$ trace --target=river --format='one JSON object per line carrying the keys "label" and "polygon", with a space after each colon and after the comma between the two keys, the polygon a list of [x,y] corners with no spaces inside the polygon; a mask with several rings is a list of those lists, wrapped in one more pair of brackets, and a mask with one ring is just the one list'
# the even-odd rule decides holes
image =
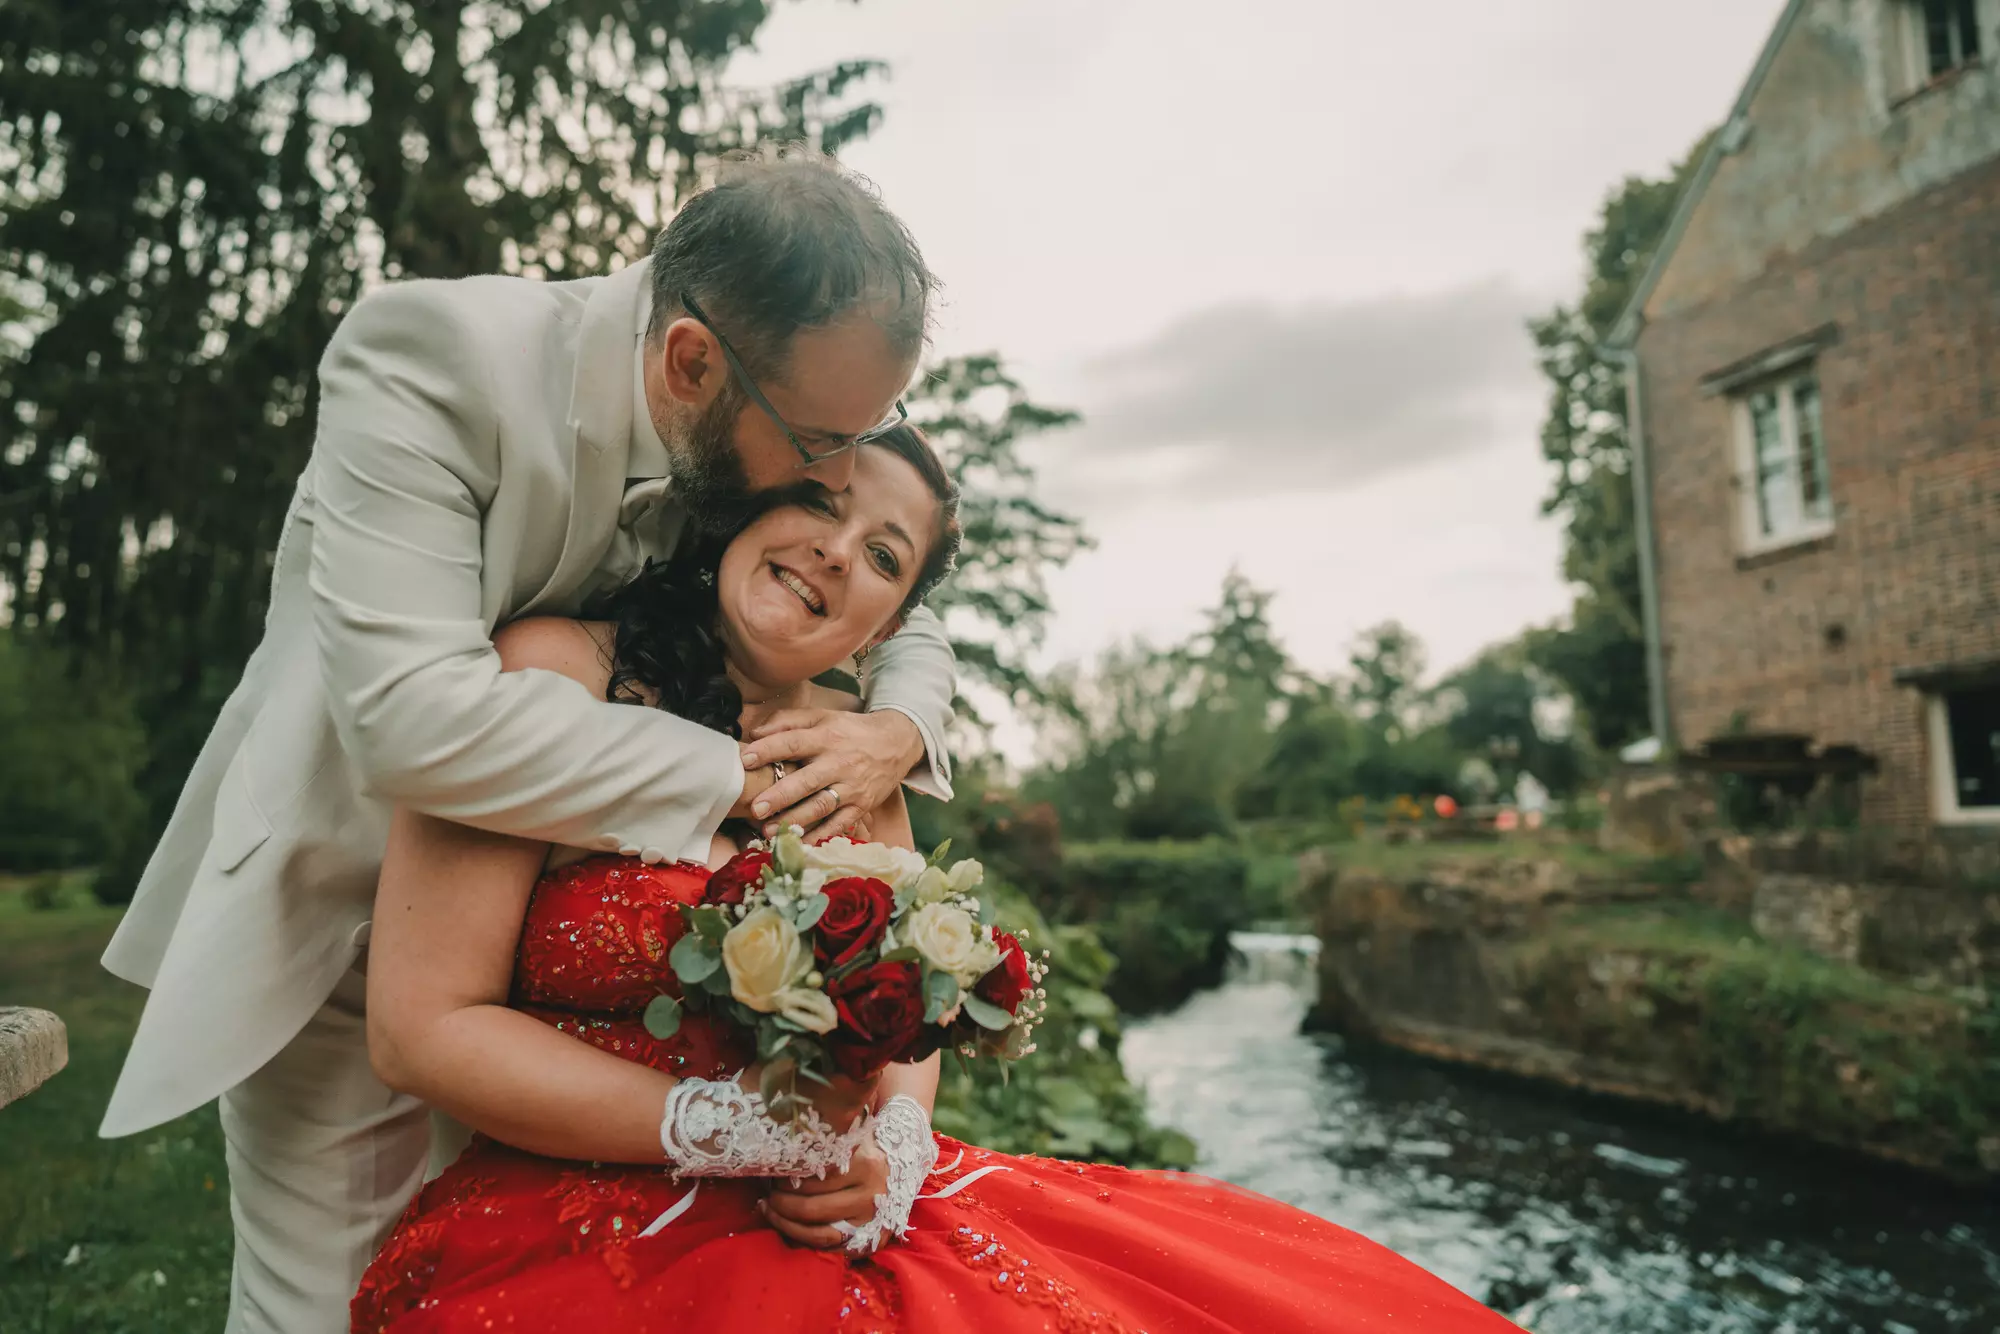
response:
{"label": "river", "polygon": [[2000,1204],[1938,1189],[1907,1176],[1707,1130],[1394,1058],[1351,1059],[1337,1039],[1299,1034],[1310,986],[1309,939],[1243,935],[1244,958],[1223,988],[1199,994],[1177,1012],[1131,1025],[1121,1051],[1128,1073],[1147,1090],[1156,1118],[1191,1135],[1202,1148],[1201,1170],[1319,1214],[1391,1247],[1539,1334],[1929,1334],[2000,1331]]}

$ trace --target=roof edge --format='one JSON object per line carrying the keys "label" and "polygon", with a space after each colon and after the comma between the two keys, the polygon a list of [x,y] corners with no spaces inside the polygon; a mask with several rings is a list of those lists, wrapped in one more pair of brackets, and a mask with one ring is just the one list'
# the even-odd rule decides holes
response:
{"label": "roof edge", "polygon": [[1634,348],[1643,322],[1643,311],[1674,255],[1692,216],[1721,162],[1741,147],[1740,131],[1731,131],[1731,125],[1747,122],[1748,109],[1763,84],[1778,53],[1809,0],[1790,0],[1766,41],[1719,132],[1714,135],[1672,214],[1666,233],[1604,344],[1608,348],[1628,351]]}

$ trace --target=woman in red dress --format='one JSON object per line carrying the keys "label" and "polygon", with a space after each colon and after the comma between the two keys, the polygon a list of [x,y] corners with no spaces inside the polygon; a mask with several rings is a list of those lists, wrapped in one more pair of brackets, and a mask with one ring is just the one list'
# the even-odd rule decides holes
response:
{"label": "woman in red dress", "polygon": [[[615,855],[570,860],[542,846],[399,812],[382,874],[369,967],[370,1049],[382,1078],[479,1131],[468,1150],[418,1195],[364,1277],[352,1307],[356,1334],[431,1334],[501,1330],[682,1334],[686,1331],[1245,1331],[1510,1331],[1514,1326],[1414,1265],[1348,1231],[1291,1207],[1203,1177],[1002,1155],[925,1132],[917,1197],[872,1254],[851,1244],[895,1194],[894,1154],[864,1143],[847,1169],[816,1179],[691,1177],[675,1171],[661,1114],[675,1088],[724,1087],[755,1060],[728,1028],[691,1013],[668,1040],[649,1035],[641,1016],[655,996],[679,993],[668,955],[715,864],[735,850],[724,840],[663,866]],[[613,597],[607,622],[531,621],[506,628],[497,641],[508,669],[560,670],[597,692],[669,709],[727,731],[818,702],[811,678],[884,636],[948,567],[957,542],[954,490],[926,444],[907,430],[860,449],[851,491],[766,511],[718,553],[696,546]],[[892,1065],[868,1085],[839,1083],[816,1100],[833,1127],[890,1103],[929,1110],[938,1081],[936,1056],[919,1065]],[[869,818],[877,840],[910,845],[900,798]]]}

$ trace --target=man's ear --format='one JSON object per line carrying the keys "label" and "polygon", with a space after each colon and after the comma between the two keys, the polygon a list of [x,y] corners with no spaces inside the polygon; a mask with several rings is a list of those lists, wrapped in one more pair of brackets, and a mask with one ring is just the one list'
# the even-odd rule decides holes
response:
{"label": "man's ear", "polygon": [[668,396],[681,403],[698,407],[706,406],[725,371],[724,363],[711,335],[699,322],[686,316],[671,322],[657,344],[649,344],[647,354],[661,370],[663,386]]}

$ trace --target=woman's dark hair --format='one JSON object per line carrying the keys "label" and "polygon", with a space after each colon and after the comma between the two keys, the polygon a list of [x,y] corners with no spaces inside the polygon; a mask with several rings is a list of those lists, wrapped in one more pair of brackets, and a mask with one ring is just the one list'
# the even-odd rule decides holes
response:
{"label": "woman's dark hair", "polygon": [[[649,560],[637,575],[615,590],[591,600],[582,611],[586,618],[610,620],[614,626],[611,673],[605,697],[614,702],[643,702],[646,689],[654,692],[658,708],[740,740],[741,695],[725,671],[726,653],[720,634],[717,574],[723,551],[740,531],[710,535],[692,525],[673,554],[663,561]],[[930,549],[899,612],[906,616],[950,574],[962,543],[958,489],[934,449],[919,431],[904,424],[858,447],[887,449],[913,466],[938,504],[939,516]],[[795,500],[797,491],[789,489],[768,493],[759,514]]]}

